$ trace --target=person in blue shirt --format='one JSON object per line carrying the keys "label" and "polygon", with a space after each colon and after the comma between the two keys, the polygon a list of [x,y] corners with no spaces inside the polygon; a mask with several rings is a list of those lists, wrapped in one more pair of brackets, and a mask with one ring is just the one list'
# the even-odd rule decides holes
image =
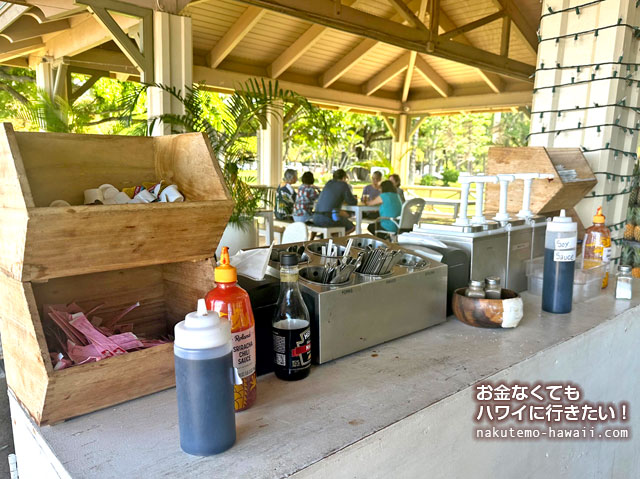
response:
{"label": "person in blue shirt", "polygon": [[326,183],[321,193],[316,205],[313,217],[313,223],[318,226],[324,227],[333,226],[344,226],[346,235],[353,232],[356,226],[348,219],[348,213],[341,210],[343,204],[356,205],[357,201],[353,195],[349,186],[346,172],[340,168],[333,173],[333,179]]}
{"label": "person in blue shirt", "polygon": [[[380,217],[385,217],[396,218],[400,216],[402,209],[402,203],[394,185],[391,181],[387,180],[381,183],[381,194],[374,199],[367,202],[367,205],[380,205],[379,213]],[[379,221],[380,227],[390,232],[397,233],[398,231],[396,224],[389,220],[384,219]],[[375,235],[375,223],[370,223],[367,229],[370,233]]]}

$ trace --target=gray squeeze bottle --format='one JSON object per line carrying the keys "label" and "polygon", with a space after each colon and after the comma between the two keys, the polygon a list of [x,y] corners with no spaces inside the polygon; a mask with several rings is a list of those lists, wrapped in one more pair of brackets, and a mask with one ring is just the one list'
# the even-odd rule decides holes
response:
{"label": "gray squeeze bottle", "polygon": [[234,385],[236,381],[232,360],[231,325],[229,321],[221,320],[217,312],[207,311],[204,299],[199,299],[197,311],[187,314],[184,320],[175,326],[174,354],[180,437],[180,444],[183,451],[196,456],[208,456],[222,452],[230,448],[236,439],[234,400]]}
{"label": "gray squeeze bottle", "polygon": [[552,221],[548,222],[546,231],[542,299],[542,310],[549,312],[559,314],[569,313],[572,308],[572,301],[577,241],[577,223],[572,221],[571,217],[566,216],[565,210],[561,210],[560,216],[554,217]]}

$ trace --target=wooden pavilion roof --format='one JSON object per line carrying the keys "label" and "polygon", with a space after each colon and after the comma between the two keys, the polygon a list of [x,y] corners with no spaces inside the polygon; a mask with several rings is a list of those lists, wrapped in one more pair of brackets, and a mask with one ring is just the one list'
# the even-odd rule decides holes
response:
{"label": "wooden pavilion roof", "polygon": [[[125,3],[154,8],[165,6],[192,18],[193,36],[194,81],[203,82],[216,90],[227,91],[251,76],[278,79],[284,87],[293,89],[319,104],[358,111],[411,114],[501,110],[530,104],[537,43],[536,31],[541,8],[538,0],[301,0],[129,0]],[[63,60],[81,72],[83,67],[135,78],[138,70],[113,42],[109,33],[85,7],[70,0],[28,0],[19,4],[6,4],[0,11],[0,63],[24,66],[36,64],[43,55]],[[113,18],[131,37],[138,27],[138,19],[113,13]]]}

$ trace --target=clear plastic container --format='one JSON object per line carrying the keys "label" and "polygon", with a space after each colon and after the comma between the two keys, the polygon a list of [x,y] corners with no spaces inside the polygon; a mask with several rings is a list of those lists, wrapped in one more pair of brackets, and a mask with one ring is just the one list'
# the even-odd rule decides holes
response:
{"label": "clear plastic container", "polygon": [[[592,298],[598,295],[602,288],[602,281],[606,272],[606,265],[602,264],[597,267],[586,269],[583,268],[582,258],[576,258],[573,289],[573,303]],[[528,292],[533,295],[542,296],[543,281],[544,261],[543,257],[526,260],[526,272],[528,280]]]}

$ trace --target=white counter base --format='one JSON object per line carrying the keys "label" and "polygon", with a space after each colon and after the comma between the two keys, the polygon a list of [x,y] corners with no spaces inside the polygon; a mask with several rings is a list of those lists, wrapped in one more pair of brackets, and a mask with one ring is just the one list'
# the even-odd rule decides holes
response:
{"label": "white counter base", "polygon": [[[525,294],[525,317],[515,330],[476,329],[452,319],[443,324],[318,367],[304,381],[288,383],[269,375],[258,379],[258,401],[253,408],[237,415],[238,442],[232,449],[216,457],[199,458],[186,455],[179,449],[175,390],[169,390],[59,424],[37,428],[13,398],[11,403],[20,478],[39,477],[265,477],[431,477],[490,477],[617,478],[640,477],[640,382],[637,377],[640,370],[640,307],[640,284],[636,284],[634,301],[616,301],[610,296],[612,288],[595,299],[574,306],[572,314],[562,316],[540,313],[539,298]],[[625,441],[480,441],[472,438],[476,408],[470,386],[485,378],[510,381],[567,380],[580,384],[588,401],[630,401],[632,439]]]}

